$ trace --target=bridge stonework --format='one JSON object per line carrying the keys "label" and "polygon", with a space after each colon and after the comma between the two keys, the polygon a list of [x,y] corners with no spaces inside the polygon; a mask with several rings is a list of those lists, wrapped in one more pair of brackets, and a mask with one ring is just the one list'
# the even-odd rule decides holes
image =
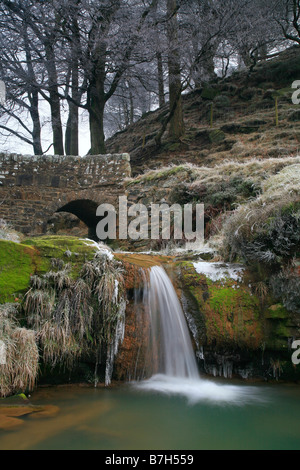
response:
{"label": "bridge stonework", "polygon": [[131,176],[130,158],[129,154],[114,154],[82,157],[62,156],[25,156],[13,154],[0,154],[0,219],[4,219],[8,223],[16,230],[26,235],[36,235],[45,233],[47,229],[47,221],[57,212],[68,212],[74,214],[88,226],[89,233],[93,233],[96,223],[96,209],[99,204],[117,204],[119,196],[125,194],[124,179]]}

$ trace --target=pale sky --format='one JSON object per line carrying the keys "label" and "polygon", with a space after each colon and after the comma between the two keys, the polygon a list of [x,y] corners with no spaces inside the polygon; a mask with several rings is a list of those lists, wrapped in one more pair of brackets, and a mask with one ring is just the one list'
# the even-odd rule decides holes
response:
{"label": "pale sky", "polygon": [[[33,150],[32,146],[13,135],[9,137],[0,136],[0,152],[17,153],[25,155],[29,155],[33,154]],[[90,148],[90,140],[89,131],[88,116],[85,111],[81,111],[80,115],[79,136],[79,145],[80,149],[79,153],[82,157],[87,154]],[[42,142],[43,150],[45,151],[51,143],[51,126],[49,120],[50,113],[47,108],[48,104],[41,102],[40,109],[41,113],[42,135]],[[24,111],[23,121],[30,126],[30,119]],[[66,113],[62,108],[62,117],[64,124],[66,121]],[[53,147],[52,146],[46,154],[53,155]],[[21,127],[19,124],[14,126],[14,129],[20,131]]]}

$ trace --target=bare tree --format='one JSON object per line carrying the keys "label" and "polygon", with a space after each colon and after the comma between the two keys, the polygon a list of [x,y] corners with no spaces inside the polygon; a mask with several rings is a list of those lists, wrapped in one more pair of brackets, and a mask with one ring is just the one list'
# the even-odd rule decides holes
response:
{"label": "bare tree", "polygon": [[285,39],[295,42],[300,45],[300,0],[276,0],[273,3],[273,8],[274,16],[275,20],[280,27],[282,32]]}
{"label": "bare tree", "polygon": [[[24,28],[32,33],[26,37],[31,39],[27,45],[29,50],[34,51],[47,76],[46,81],[42,84],[35,81],[32,84],[50,105],[54,152],[60,155],[64,154],[63,136],[59,93],[56,48],[61,18],[55,14],[54,6],[52,1],[39,2],[30,0],[22,1],[3,0],[3,4],[14,18],[18,19]],[[27,65],[30,67],[31,61],[28,56],[29,61]]]}
{"label": "bare tree", "polygon": [[[30,47],[30,33],[27,26],[11,15],[1,7],[0,12],[0,24],[1,28],[0,37],[1,52],[0,63],[0,74],[4,82],[8,84],[7,89],[7,101],[1,106],[2,116],[0,128],[7,136],[12,134],[27,144],[32,145],[34,153],[38,155],[42,154],[41,133],[41,125],[39,111],[39,98],[37,90],[35,86],[37,70],[36,63],[37,59]],[[26,121],[22,116],[28,113],[31,119],[31,123]]]}

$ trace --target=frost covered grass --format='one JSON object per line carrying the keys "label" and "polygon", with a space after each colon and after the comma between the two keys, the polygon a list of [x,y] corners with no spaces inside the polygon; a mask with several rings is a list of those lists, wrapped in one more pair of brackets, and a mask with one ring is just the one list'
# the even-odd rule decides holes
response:
{"label": "frost covered grass", "polygon": [[83,265],[78,277],[73,278],[71,264],[58,263],[53,258],[52,263],[53,269],[41,276],[32,276],[31,281],[32,285],[25,298],[24,309],[28,326],[36,331],[42,354],[43,362],[53,368],[58,365],[70,371],[81,357],[91,357],[96,365],[95,372],[95,380],[97,380],[97,370],[104,357],[108,358],[106,364],[106,384],[110,383],[112,371],[112,363],[119,343],[124,337],[120,333],[125,323],[125,308],[124,283],[121,264],[112,257],[110,252],[98,249],[92,260],[87,260]]}
{"label": "frost covered grass", "polygon": [[136,178],[127,179],[128,185],[155,180],[164,179],[184,173],[188,175],[188,182],[197,184],[201,182],[203,184],[216,184],[224,180],[224,178],[230,178],[237,176],[244,178],[250,178],[258,182],[264,182],[267,178],[280,172],[284,167],[296,164],[300,164],[300,156],[295,157],[270,158],[260,159],[254,158],[243,162],[231,161],[226,161],[211,167],[207,166],[198,166],[191,164],[187,164],[178,166],[172,165],[155,170],[151,170]]}
{"label": "frost covered grass", "polygon": [[[25,382],[31,388],[33,381],[21,379],[19,365],[29,370],[21,358],[29,358],[25,346],[34,348],[39,346],[40,360],[51,369],[58,366],[70,372],[81,358],[96,364],[95,380],[98,380],[98,366],[106,368],[106,384],[110,383],[115,355],[124,336],[126,300],[122,268],[122,263],[116,259],[111,251],[106,245],[71,237],[37,237],[20,244],[0,239],[0,257],[1,261],[0,280],[0,309],[6,308],[8,302],[18,302],[22,312],[22,323],[26,328],[20,329],[17,320],[13,316],[0,315],[0,342],[5,335],[6,343],[12,346],[7,349],[8,358],[13,358],[6,363],[10,370],[2,378],[0,394],[4,396],[12,393]],[[22,354],[17,363],[14,358],[17,351],[16,346]],[[7,379],[8,374],[17,374],[18,379]]]}
{"label": "frost covered grass", "polygon": [[283,195],[300,196],[300,164],[298,163],[286,167],[277,174],[271,177],[265,181],[263,185],[264,199],[270,197],[280,198]]}
{"label": "frost covered grass", "polygon": [[271,288],[275,298],[282,302],[287,309],[295,313],[300,312],[300,278],[295,262],[300,256],[300,164],[295,164],[282,169],[279,173],[268,178],[262,186],[263,192],[258,198],[240,206],[226,221],[223,227],[222,251],[225,259],[234,260],[242,260],[249,264],[258,266],[261,273],[265,272],[263,280],[264,289]]}
{"label": "frost covered grass", "polygon": [[231,279],[237,281],[242,281],[244,271],[244,267],[222,263],[211,263],[202,261],[200,262],[193,263],[195,269],[198,274],[204,274],[208,278],[214,282],[219,281],[223,281],[227,279]]}
{"label": "frost covered grass", "polygon": [[228,257],[241,257],[248,260],[270,263],[280,263],[288,261],[299,252],[300,232],[300,165],[296,164],[285,168],[275,176],[271,176],[263,185],[263,193],[256,199],[240,206],[225,223],[223,229],[225,251]]}
{"label": "frost covered grass", "polygon": [[19,243],[21,239],[21,234],[20,234],[13,229],[5,220],[1,219],[0,220],[0,239],[14,242]]}
{"label": "frost covered grass", "polygon": [[16,318],[17,312],[17,306],[13,304],[0,305],[0,339],[5,346],[5,351],[4,363],[0,365],[0,397],[3,397],[14,394],[33,390],[37,379],[39,363],[39,354],[34,331],[23,328],[20,328],[19,324]]}
{"label": "frost covered grass", "polygon": [[142,188],[149,183],[153,187],[152,192],[154,200],[156,195],[156,188],[160,198],[162,182],[166,188],[165,195],[169,204],[203,203],[205,207],[206,238],[211,238],[219,233],[231,212],[235,212],[238,207],[246,207],[240,210],[240,215],[244,210],[246,219],[252,210],[257,212],[260,218],[265,208],[266,200],[269,198],[278,200],[283,199],[281,206],[288,204],[289,200],[294,200],[299,191],[299,179],[300,157],[292,157],[258,159],[256,158],[242,162],[226,161],[211,167],[199,167],[189,164],[158,169],[150,171],[128,183],[130,192],[131,185],[141,184]]}

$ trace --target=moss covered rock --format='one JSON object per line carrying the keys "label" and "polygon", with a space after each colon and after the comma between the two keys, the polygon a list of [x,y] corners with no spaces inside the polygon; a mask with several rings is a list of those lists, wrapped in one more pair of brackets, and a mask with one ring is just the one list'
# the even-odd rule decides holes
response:
{"label": "moss covered rock", "polygon": [[51,259],[59,259],[72,265],[72,276],[77,277],[83,263],[87,260],[91,260],[95,254],[96,248],[93,242],[88,240],[65,236],[46,236],[27,239],[21,244],[5,240],[0,240],[0,303],[12,302],[17,301],[29,288],[31,276],[35,274],[41,274],[45,273],[51,269]]}
{"label": "moss covered rock", "polygon": [[263,341],[263,325],[260,318],[260,314],[259,299],[251,293],[251,288],[244,283],[226,276],[219,279],[212,280],[204,274],[198,274],[192,262],[182,262],[180,266],[183,289],[188,296],[192,296],[198,307],[198,313],[204,318],[206,333],[206,345],[221,348],[228,346],[235,348],[258,349]]}
{"label": "moss covered rock", "polygon": [[213,130],[208,133],[210,142],[213,144],[218,144],[224,141],[226,137],[224,132],[222,130],[218,129],[214,130]]}

